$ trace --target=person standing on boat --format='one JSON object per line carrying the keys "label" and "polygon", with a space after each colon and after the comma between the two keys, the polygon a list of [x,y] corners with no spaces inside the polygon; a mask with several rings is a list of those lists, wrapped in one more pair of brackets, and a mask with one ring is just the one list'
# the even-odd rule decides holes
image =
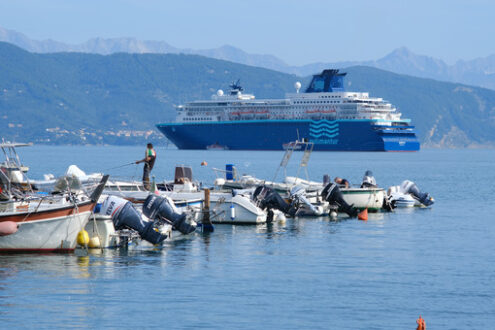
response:
{"label": "person standing on boat", "polygon": [[153,147],[152,143],[148,143],[147,148],[145,152],[145,156],[146,157],[141,160],[134,162],[137,164],[144,162],[145,163],[143,169],[143,177],[142,179],[145,189],[149,190],[150,188],[150,182],[149,177],[150,173],[153,168],[156,158],[156,153]]}
{"label": "person standing on boat", "polygon": [[349,181],[343,178],[337,177],[334,180],[334,182],[338,184],[341,187],[345,188],[349,188],[350,186],[350,185]]}

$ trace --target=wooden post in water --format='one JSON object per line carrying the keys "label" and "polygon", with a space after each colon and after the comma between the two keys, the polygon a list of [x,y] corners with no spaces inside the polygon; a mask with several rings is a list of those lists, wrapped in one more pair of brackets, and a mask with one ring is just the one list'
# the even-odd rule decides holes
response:
{"label": "wooden post in water", "polygon": [[210,189],[206,188],[205,190],[204,188],[204,194],[203,213],[203,217],[202,221],[203,231],[207,232],[211,232],[215,230],[211,222],[210,215]]}

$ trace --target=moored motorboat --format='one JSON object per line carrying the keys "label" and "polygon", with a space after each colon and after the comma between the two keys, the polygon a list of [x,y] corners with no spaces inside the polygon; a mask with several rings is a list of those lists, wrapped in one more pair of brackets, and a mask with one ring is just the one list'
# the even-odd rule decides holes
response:
{"label": "moored motorboat", "polygon": [[[72,251],[76,246],[76,238],[80,230],[84,228],[109,176],[103,177],[90,194],[80,186],[71,178],[62,178],[54,185],[57,191],[50,194],[43,194],[35,193],[30,182],[25,175],[27,167],[23,166],[15,150],[16,147],[29,145],[28,144],[10,143],[5,143],[0,144],[6,160],[0,164],[0,190],[2,194],[2,200],[0,204],[0,225],[3,229],[0,238],[0,251]],[[7,230],[15,225],[15,230]]]}
{"label": "moored motorboat", "polygon": [[395,205],[397,207],[429,207],[434,204],[434,199],[427,193],[421,192],[415,183],[408,180],[404,180],[400,186],[392,186],[387,189],[387,199],[390,203]]}
{"label": "moored motorboat", "polygon": [[109,176],[105,176],[90,196],[84,193],[66,193],[54,196],[42,196],[26,195],[24,199],[7,201],[0,203],[0,223],[13,222],[18,226],[18,230],[12,234],[0,237],[0,251],[72,251],[76,246],[76,237],[80,230],[84,228],[91,214],[106,181]]}
{"label": "moored motorboat", "polygon": [[371,211],[378,211],[382,209],[383,204],[385,196],[385,191],[383,188],[373,187],[359,188],[361,187],[353,187],[349,188],[342,188],[340,189],[342,193],[344,200],[350,205],[358,209],[367,209]]}
{"label": "moored motorboat", "polygon": [[[232,191],[220,190],[210,190],[210,201],[211,205],[209,210],[212,223],[249,224],[265,223],[267,219],[267,214],[262,210],[251,200],[249,195],[243,194],[233,194]],[[192,171],[189,167],[181,165],[176,168],[174,182],[165,182],[156,184],[157,189],[156,192],[161,196],[170,198],[178,208],[184,211],[195,212],[197,216],[195,220],[199,222],[203,212],[203,205],[205,197],[205,191],[197,184],[192,180]],[[143,203],[149,194],[142,186],[139,182],[131,182],[122,180],[109,182],[106,187],[104,193],[110,195],[120,196],[135,203]]]}

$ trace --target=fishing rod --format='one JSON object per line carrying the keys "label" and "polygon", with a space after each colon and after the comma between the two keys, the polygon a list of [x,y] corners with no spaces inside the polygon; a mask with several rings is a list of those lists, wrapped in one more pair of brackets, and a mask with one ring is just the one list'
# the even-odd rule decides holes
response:
{"label": "fishing rod", "polygon": [[137,162],[132,162],[130,163],[129,163],[122,165],[110,168],[104,169],[104,171],[108,171],[109,170],[120,168],[132,165],[135,165],[136,163]]}

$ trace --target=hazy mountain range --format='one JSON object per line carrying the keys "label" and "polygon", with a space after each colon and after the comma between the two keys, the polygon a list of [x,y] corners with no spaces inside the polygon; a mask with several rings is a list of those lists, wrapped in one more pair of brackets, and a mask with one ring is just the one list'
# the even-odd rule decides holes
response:
{"label": "hazy mountain range", "polygon": [[[175,120],[175,106],[191,100],[208,99],[220,88],[226,90],[230,82],[239,78],[246,92],[253,93],[259,98],[283,98],[285,93],[294,91],[294,82],[300,80],[306,86],[310,78],[196,55],[174,54],[132,54],[122,53],[107,55],[76,53],[60,53],[40,54],[28,52],[11,44],[0,42],[0,137],[10,140],[60,144],[133,144],[163,140],[163,136],[154,128],[156,123]],[[394,104],[416,127],[423,147],[462,147],[495,146],[495,91],[489,89],[408,76],[369,67],[357,66],[346,68],[346,90],[369,92],[373,96],[382,97]]]}
{"label": "hazy mountain range", "polygon": [[227,45],[218,48],[202,50],[188,49],[179,49],[163,41],[144,41],[133,38],[113,38],[109,39],[95,38],[80,44],[68,44],[52,40],[46,40],[40,41],[31,39],[21,33],[11,30],[0,28],[0,41],[11,43],[31,52],[42,53],[67,52],[77,52],[107,55],[121,52],[125,53],[194,54],[248,65],[261,67],[302,76],[313,74],[325,68],[340,68],[352,66],[370,66],[393,72],[444,81],[455,82],[495,89],[495,54],[485,57],[467,61],[459,61],[452,65],[448,65],[444,61],[427,56],[416,54],[404,47],[395,50],[381,59],[365,61],[330,62],[313,63],[301,66],[291,66],[275,56],[269,55],[249,54],[240,49]]}

